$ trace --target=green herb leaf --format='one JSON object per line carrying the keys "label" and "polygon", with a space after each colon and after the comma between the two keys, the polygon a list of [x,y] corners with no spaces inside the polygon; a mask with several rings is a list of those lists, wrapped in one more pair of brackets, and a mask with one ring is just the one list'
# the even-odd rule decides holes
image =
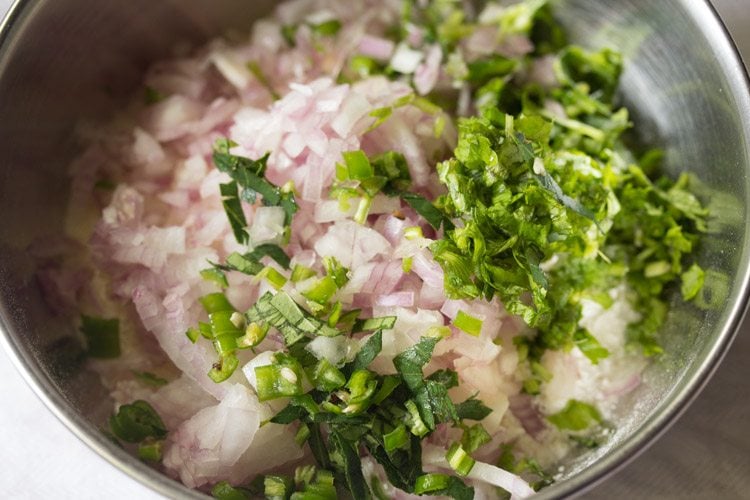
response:
{"label": "green herb leaf", "polygon": [[426,474],[417,478],[415,489],[415,493],[420,495],[441,496],[446,496],[458,500],[472,500],[474,497],[474,489],[468,486],[459,479],[455,477],[442,474],[431,473],[433,474]]}
{"label": "green herb leaf", "polygon": [[137,380],[145,385],[152,387],[161,387],[168,384],[167,380],[152,373],[148,372],[144,372],[132,371]]}
{"label": "green herb leaf", "polygon": [[453,229],[454,226],[451,220],[447,217],[429,201],[425,198],[415,193],[401,192],[400,197],[430,224],[434,229],[438,230],[442,227],[446,229]]}
{"label": "green herb leaf", "polygon": [[257,246],[250,252],[243,256],[245,259],[259,261],[264,257],[268,256],[285,269],[290,269],[290,263],[291,261],[289,257],[282,248],[275,244],[266,243]]}
{"label": "green herb leaf", "polygon": [[216,267],[205,269],[200,271],[200,274],[203,279],[207,281],[212,281],[219,285],[220,287],[225,288],[229,286],[226,276],[222,270]]}
{"label": "green herb leaf", "polygon": [[[298,209],[293,193],[285,191],[269,182],[263,176],[266,169],[266,164],[270,155],[268,154],[258,160],[254,160],[230,154],[229,149],[237,144],[225,139],[219,139],[214,146],[213,160],[216,167],[221,171],[228,174],[243,191],[242,198],[246,201],[253,203],[257,194],[261,195],[263,204],[267,206],[279,206],[284,209],[286,216],[285,224],[289,225],[294,214]],[[233,206],[230,222],[239,216]],[[241,242],[239,238],[237,242],[244,243],[248,240],[246,236]]]}
{"label": "green herb leaf", "polygon": [[442,384],[433,380],[424,380],[422,369],[430,360],[438,339],[423,337],[418,343],[396,356],[393,361],[395,367],[402,379],[413,395],[421,419],[429,431],[434,429],[437,423],[458,419],[455,407],[448,396],[446,387]]}
{"label": "green herb leaf", "polygon": [[249,240],[249,236],[246,230],[247,226],[247,221],[244,214],[239,197],[239,192],[237,182],[232,182],[225,184],[220,184],[220,190],[222,198],[222,203],[230,223],[236,240],[241,244],[247,244]]}
{"label": "green herb leaf", "polygon": [[455,405],[458,418],[462,420],[466,419],[480,421],[487,417],[492,411],[491,409],[484,405],[481,401],[474,398],[471,398],[463,402]]}
{"label": "green herb leaf", "polygon": [[146,440],[147,438],[162,439],[166,437],[167,433],[166,427],[157,413],[149,403],[141,400],[137,400],[131,404],[123,405],[119,408],[118,412],[110,418],[109,423],[111,431],[117,438],[130,443],[137,443]]}
{"label": "green herb leaf", "polygon": [[227,481],[223,481],[216,484],[211,491],[211,495],[218,500],[250,500],[252,496],[251,492],[243,488],[233,487]]}
{"label": "green herb leaf", "polygon": [[587,358],[595,365],[601,360],[607,358],[611,353],[599,343],[597,339],[590,334],[586,329],[578,329],[574,338],[576,345]]}
{"label": "green herb leaf", "polygon": [[429,380],[436,382],[442,385],[447,389],[458,387],[459,383],[458,379],[458,375],[456,371],[448,369],[443,369],[435,372],[428,377],[428,381]]}
{"label": "green herb leaf", "polygon": [[382,331],[378,330],[373,334],[372,334],[362,346],[351,364],[351,371],[366,369],[382,350]]}
{"label": "green herb leaf", "polygon": [[386,317],[381,317],[362,319],[358,319],[354,324],[352,331],[355,332],[361,332],[392,329],[395,325],[397,318],[396,316],[384,316]]}
{"label": "green herb leaf", "polygon": [[120,349],[119,330],[119,319],[110,319],[100,318],[82,315],[80,330],[86,339],[88,355],[95,358],[106,359],[111,359],[119,357],[121,353]]}
{"label": "green herb leaf", "polygon": [[557,427],[562,430],[581,431],[589,428],[595,425],[602,423],[602,417],[598,410],[592,405],[576,400],[570,400],[567,404],[564,409],[557,413],[548,416],[547,419]]}
{"label": "green herb leaf", "polygon": [[475,317],[471,316],[460,310],[459,310],[453,324],[458,328],[471,335],[477,337],[480,335],[483,321]]}
{"label": "green herb leaf", "polygon": [[687,301],[696,297],[703,287],[705,278],[705,273],[701,267],[694,263],[690,268],[681,275],[681,291],[683,299]]}
{"label": "green herb leaf", "polygon": [[353,498],[365,500],[371,498],[371,493],[363,475],[361,463],[358,450],[353,446],[352,442],[348,440],[336,431],[332,431],[329,437],[329,442],[333,450],[338,456],[341,462],[338,464],[343,470],[344,475],[348,488],[351,493]]}

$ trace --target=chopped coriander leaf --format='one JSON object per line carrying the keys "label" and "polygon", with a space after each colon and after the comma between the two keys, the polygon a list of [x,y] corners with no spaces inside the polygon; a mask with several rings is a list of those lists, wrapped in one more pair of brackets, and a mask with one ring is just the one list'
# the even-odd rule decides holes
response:
{"label": "chopped coriander leaf", "polygon": [[590,334],[586,329],[578,329],[574,336],[575,344],[586,357],[595,365],[601,360],[607,358],[611,353],[599,343],[597,339]]}
{"label": "chopped coriander leaf", "polygon": [[[230,148],[237,145],[228,139],[219,139],[214,146],[213,161],[215,165],[220,171],[228,174],[234,180],[235,188],[242,187],[242,200],[251,203],[255,202],[256,196],[261,195],[264,206],[279,206],[283,208],[286,215],[285,225],[289,225],[293,216],[298,210],[293,193],[272,184],[263,177],[265,172],[269,154],[257,160],[253,160],[230,154]],[[235,206],[230,216],[230,222],[235,218],[239,219],[239,214],[235,213]],[[239,243],[247,243],[246,236],[242,241],[238,238]],[[234,195],[236,188],[231,194],[233,198],[238,198]],[[238,225],[244,218],[244,214],[241,220],[237,220]],[[239,201],[231,203],[238,205]]]}
{"label": "chopped coriander leaf", "polygon": [[382,330],[377,330],[376,332],[367,338],[367,339],[360,349],[351,365],[352,370],[359,370],[367,368],[371,362],[375,359],[382,349]]}
{"label": "chopped coriander leaf", "polygon": [[397,319],[395,316],[384,316],[386,317],[381,317],[362,319],[356,321],[352,329],[353,332],[358,332],[382,330],[388,330],[393,328]]}
{"label": "chopped coriander leaf", "polygon": [[467,80],[473,84],[480,85],[485,83],[494,78],[506,76],[514,70],[518,63],[516,60],[507,58],[501,55],[497,54],[478,60],[468,64],[468,69]]}
{"label": "chopped coriander leaf", "polygon": [[595,425],[602,423],[602,417],[598,410],[590,404],[575,400],[569,400],[564,409],[557,413],[548,416],[547,419],[557,427],[562,430],[581,431],[589,428]]}
{"label": "chopped coriander leaf", "polygon": [[482,446],[492,441],[492,438],[487,432],[481,424],[476,424],[472,426],[465,428],[461,441],[461,446],[465,449],[467,453],[472,453]]}
{"label": "chopped coriander leaf", "polygon": [[462,420],[466,419],[480,421],[487,417],[492,411],[491,409],[484,405],[481,401],[474,398],[471,398],[463,402],[455,405],[457,414],[459,419]]}
{"label": "chopped coriander leaf", "polygon": [[226,259],[225,264],[221,265],[214,264],[214,267],[226,271],[237,271],[249,275],[256,275],[260,273],[264,267],[258,260],[251,257],[248,254],[242,255],[236,252],[232,252]]}
{"label": "chopped coriander leaf", "polygon": [[254,247],[253,250],[243,256],[245,259],[259,261],[264,257],[268,256],[285,269],[290,269],[290,263],[291,261],[289,257],[282,248],[274,244],[266,243]]}
{"label": "chopped coriander leaf", "polygon": [[429,361],[438,339],[423,337],[417,344],[399,354],[393,359],[393,363],[405,384],[414,396],[414,402],[419,414],[420,419],[429,431],[434,430],[437,423],[458,420],[456,410],[453,403],[448,396],[446,387],[440,383],[433,380],[424,380],[422,369]]}
{"label": "chopped coriander leaf", "polygon": [[417,194],[413,193],[402,192],[400,195],[403,200],[408,204],[434,228],[438,231],[442,226],[446,229],[453,229],[453,224],[450,219],[443,214],[439,209],[425,198]]}
{"label": "chopped coriander leaf", "polygon": [[439,383],[447,389],[458,387],[459,383],[458,379],[458,375],[456,371],[448,369],[443,369],[435,372],[428,377],[428,380],[434,381]]}
{"label": "chopped coriander leaf", "polygon": [[331,336],[337,336],[343,333],[321,321],[305,311],[285,292],[280,292],[275,295],[268,293],[262,296],[246,314],[248,324],[252,323],[265,324],[275,327],[282,333],[287,347],[291,347],[302,340],[316,335]]}
{"label": "chopped coriander leaf", "polygon": [[[433,496],[446,496],[458,500],[473,500],[475,493],[473,487],[469,487],[462,481],[456,477],[439,474],[427,474],[417,479],[417,486],[415,486],[415,492],[421,495],[426,494]],[[440,479],[440,476],[445,476],[447,480]]]}
{"label": "chopped coriander leaf", "polygon": [[[470,299],[499,297],[509,311],[537,330],[535,354],[547,349],[567,349],[582,341],[580,333],[576,339],[581,312],[580,297],[611,289],[625,279],[640,298],[635,305],[644,318],[640,324],[631,326],[631,337],[655,350],[655,336],[662,321],[648,305],[652,299],[664,301],[665,285],[683,274],[683,260],[693,248],[706,213],[695,198],[684,190],[686,182],[651,181],[636,164],[615,170],[612,148],[627,125],[627,114],[583,92],[580,80],[596,81],[603,92],[609,92],[619,72],[619,62],[605,51],[594,55],[572,50],[567,64],[563,86],[546,97],[560,100],[570,119],[580,122],[576,129],[560,128],[560,120],[551,121],[533,100],[504,104],[504,93],[517,83],[510,81],[491,91],[501,93],[483,109],[483,116],[459,120],[459,135],[453,158],[438,164],[438,174],[448,192],[435,203],[451,218],[461,220],[461,227],[446,230],[444,238],[430,245],[435,259],[444,270],[444,286],[449,297]],[[605,352],[588,349],[589,354],[600,359]],[[525,92],[530,89],[515,88],[519,97]],[[553,258],[559,262],[554,266],[544,266]],[[595,129],[593,133],[584,132],[583,126]],[[506,113],[522,111],[517,117]],[[582,62],[591,60],[592,68]]]}
{"label": "chopped coriander leaf", "polygon": [[222,203],[237,241],[242,244],[247,244],[249,240],[249,236],[246,230],[247,226],[247,222],[240,202],[238,186],[236,182],[232,182],[224,184],[220,184],[220,190],[222,198]]}
{"label": "chopped coriander leaf", "polygon": [[87,349],[87,354],[92,357],[103,359],[111,359],[119,357],[121,353],[120,347],[119,330],[119,319],[116,318],[112,319],[101,318],[82,315],[80,330],[86,339]]}
{"label": "chopped coriander leaf", "polygon": [[145,385],[152,387],[161,387],[168,384],[167,380],[152,373],[148,372],[144,372],[132,371],[137,380]]}
{"label": "chopped coriander leaf", "polygon": [[681,275],[681,291],[683,299],[687,301],[695,298],[703,287],[705,278],[705,273],[701,267],[696,264],[694,264]]}
{"label": "chopped coriander leaf", "polygon": [[611,100],[616,89],[622,69],[622,58],[619,53],[607,48],[597,52],[588,52],[578,46],[570,46],[563,50],[560,56],[560,73],[563,79],[573,82],[586,82],[590,87],[592,92],[600,92],[605,102]]}
{"label": "chopped coriander leaf", "polygon": [[361,463],[358,450],[353,446],[352,442],[347,439],[337,431],[333,431],[329,437],[329,442],[334,452],[340,461],[337,465],[343,470],[344,475],[349,491],[353,498],[365,500],[371,498],[371,493],[363,475]]}

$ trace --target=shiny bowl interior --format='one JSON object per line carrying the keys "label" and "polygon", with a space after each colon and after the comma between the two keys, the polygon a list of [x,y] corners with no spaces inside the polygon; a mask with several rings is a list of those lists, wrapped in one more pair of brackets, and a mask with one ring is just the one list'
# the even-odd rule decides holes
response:
{"label": "shiny bowl interior", "polygon": [[[133,0],[126,2],[98,2],[91,0],[19,0],[0,28],[0,234],[0,338],[28,382],[54,413],[82,440],[122,470],[168,497],[203,497],[154,471],[110,443],[98,430],[112,408],[105,391],[80,360],[80,347],[69,323],[53,316],[43,302],[34,277],[33,265],[25,250],[33,238],[61,230],[68,185],[66,167],[78,149],[73,128],[83,118],[105,118],[130,96],[148,62],[167,56],[177,43],[198,43],[229,29],[247,30],[254,19],[271,10],[274,1],[211,0]],[[748,290],[748,232],[745,222],[750,201],[750,99],[746,74],[729,38],[708,2],[697,0],[557,0],[557,13],[576,41],[592,47],[611,46],[623,52],[626,61],[620,96],[632,110],[638,133],[637,141],[665,148],[669,172],[694,171],[703,182],[702,194],[715,210],[710,233],[700,250],[700,264],[714,271],[718,281],[706,299],[713,306],[702,309],[675,305],[663,335],[667,353],[649,368],[643,385],[622,403],[616,432],[605,446],[569,461],[562,479],[542,493],[542,497],[562,497],[585,490],[651,443],[679,414],[702,387],[725,353],[744,313]]]}

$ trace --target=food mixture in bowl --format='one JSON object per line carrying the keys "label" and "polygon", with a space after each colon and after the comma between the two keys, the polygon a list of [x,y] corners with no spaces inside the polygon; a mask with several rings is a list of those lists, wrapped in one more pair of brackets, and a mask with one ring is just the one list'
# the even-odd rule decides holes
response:
{"label": "food mixture in bowl", "polygon": [[525,497],[554,480],[561,458],[606,441],[618,401],[641,383],[641,371],[660,350],[658,331],[667,313],[667,296],[698,300],[705,274],[690,255],[704,230],[705,209],[691,192],[689,174],[672,181],[659,176],[660,152],[627,149],[620,137],[631,127],[627,111],[614,99],[623,61],[614,50],[589,51],[569,44],[546,0],[488,4],[478,11],[461,1],[290,0],[279,5],[273,16],[256,22],[250,35],[217,40],[197,50],[178,49],[174,58],[151,66],[136,100],[110,124],[80,127],[87,148],[73,165],[67,248],[79,258],[44,267],[38,274],[51,305],[64,312],[75,311],[92,363],[117,404],[108,428],[112,438],[187,485],[224,498],[385,498],[427,495],[461,498]]}

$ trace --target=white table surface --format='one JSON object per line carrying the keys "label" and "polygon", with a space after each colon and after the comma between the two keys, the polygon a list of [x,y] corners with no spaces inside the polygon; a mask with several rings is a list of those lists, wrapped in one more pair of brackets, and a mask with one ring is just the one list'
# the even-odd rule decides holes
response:
{"label": "white table surface", "polygon": [[[673,499],[750,499],[750,389],[747,357],[750,353],[750,322],[746,322],[732,351],[706,390],[676,425],[652,447],[627,467],[588,494],[587,498],[625,499],[636,498]],[[75,437],[46,409],[17,372],[4,352],[0,351],[0,444],[0,498],[17,499],[135,499],[154,500],[162,498],[130,478],[101,458]],[[750,0],[713,0],[740,46],[750,63]],[[12,0],[0,0],[0,18],[10,5]]]}

